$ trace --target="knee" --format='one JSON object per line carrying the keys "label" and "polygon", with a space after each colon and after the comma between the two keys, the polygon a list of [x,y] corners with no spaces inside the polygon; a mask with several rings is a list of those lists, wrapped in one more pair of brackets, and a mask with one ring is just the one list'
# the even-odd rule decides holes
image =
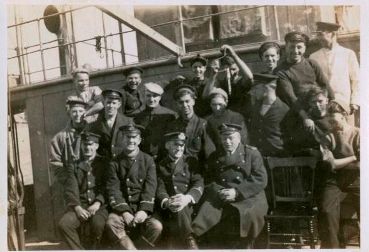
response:
{"label": "knee", "polygon": [[152,218],[149,225],[149,229],[156,233],[160,234],[161,233],[163,229],[163,225],[162,224],[159,220]]}
{"label": "knee", "polygon": [[74,225],[73,224],[73,220],[66,215],[64,215],[60,221],[59,220],[58,226],[60,230],[64,232],[64,231],[72,229]]}

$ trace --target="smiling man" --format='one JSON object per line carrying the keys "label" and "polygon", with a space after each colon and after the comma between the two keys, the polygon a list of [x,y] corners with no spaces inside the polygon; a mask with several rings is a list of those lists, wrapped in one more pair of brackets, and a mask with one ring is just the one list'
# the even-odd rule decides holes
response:
{"label": "smiling man", "polygon": [[[123,150],[116,160],[110,163],[108,170],[107,181],[107,189],[110,207],[112,211],[109,215],[106,228],[108,237],[113,244],[119,243],[118,248],[132,250],[137,248],[146,249],[155,247],[155,242],[161,234],[162,228],[161,222],[151,216],[154,209],[154,202],[157,186],[156,167],[153,158],[139,149],[139,145],[141,142],[141,132],[142,128],[133,124],[123,126],[119,128],[123,135],[122,142]],[[132,236],[137,233],[137,237]]]}
{"label": "smiling man", "polygon": [[[65,185],[65,196],[68,210],[59,222],[59,227],[67,243],[71,249],[76,249],[80,250],[87,249],[98,249],[99,244],[105,225],[108,215],[105,202],[105,173],[104,169],[106,161],[97,155],[97,149],[99,146],[99,135],[88,132],[82,133],[82,157],[78,162],[74,162],[69,165],[68,176]],[[79,233],[79,228],[85,231]]]}
{"label": "smiling man", "polygon": [[265,71],[261,73],[273,74],[275,69],[277,68],[280,57],[280,46],[275,42],[265,42],[259,47],[258,52],[259,56],[265,67]]}
{"label": "smiling man", "polygon": [[89,71],[84,68],[76,68],[73,73],[73,82],[75,89],[75,93],[74,95],[88,104],[84,117],[86,121],[91,122],[96,121],[97,117],[97,113],[103,109],[103,104],[102,99],[103,101],[102,93],[101,89],[97,86],[90,86],[89,77]]}
{"label": "smiling man", "polygon": [[122,149],[121,142],[121,137],[119,133],[119,127],[126,125],[133,122],[132,118],[123,115],[118,112],[121,106],[122,102],[122,94],[119,90],[107,89],[102,92],[104,99],[104,110],[100,114],[97,121],[93,123],[90,127],[91,131],[101,136],[100,142],[100,146],[97,152],[102,156],[109,158],[114,158],[120,153]]}
{"label": "smiling man", "polygon": [[320,68],[317,63],[308,59],[305,59],[304,54],[306,50],[306,45],[309,40],[308,36],[299,32],[294,31],[285,35],[285,39],[286,45],[285,49],[286,55],[286,59],[275,71],[279,77],[277,89],[277,94],[281,99],[284,102],[292,109],[297,110],[304,123],[305,127],[312,132],[314,129],[314,122],[309,117],[303,107],[301,99],[312,87],[318,86],[328,91],[328,99],[334,99],[334,93],[330,86],[329,82]]}
{"label": "smiling man", "polygon": [[122,93],[123,97],[122,102],[122,110],[124,114],[130,117],[134,117],[137,114],[145,109],[145,89],[141,83],[142,81],[141,75],[143,74],[143,70],[139,67],[133,67],[126,69],[123,73],[126,78],[126,84],[122,88]]}
{"label": "smiling man", "polygon": [[145,129],[142,133],[143,141],[141,144],[141,149],[145,152],[153,156],[155,160],[160,159],[163,153],[164,144],[162,140],[164,134],[165,126],[172,121],[176,119],[176,113],[169,109],[160,105],[161,98],[164,91],[162,87],[155,83],[151,82],[145,84],[145,102],[146,106],[145,110],[140,113],[136,115],[134,120],[136,124],[142,125]]}

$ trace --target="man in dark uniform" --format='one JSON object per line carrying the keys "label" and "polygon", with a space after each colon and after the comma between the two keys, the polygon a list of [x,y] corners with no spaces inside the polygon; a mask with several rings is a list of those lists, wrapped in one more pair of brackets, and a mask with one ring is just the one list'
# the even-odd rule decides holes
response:
{"label": "man in dark uniform", "polygon": [[221,136],[219,132],[218,127],[224,123],[231,123],[238,124],[242,126],[241,135],[241,141],[244,145],[248,143],[248,134],[244,118],[241,114],[230,110],[227,108],[228,102],[228,95],[223,89],[219,88],[213,88],[209,95],[210,106],[213,111],[211,115],[206,118],[207,122],[207,127],[206,129],[207,133],[214,143],[216,149],[220,149],[224,147],[223,146],[221,140]]}
{"label": "man in dark uniform", "polygon": [[260,152],[263,156],[282,156],[286,154],[285,152],[282,134],[281,123],[289,110],[288,106],[279,99],[276,95],[277,80],[278,76],[267,74],[254,74],[254,80],[252,88],[250,92],[252,97],[255,101],[248,109],[251,111],[248,120],[248,128],[250,132],[250,144],[257,147]]}
{"label": "man in dark uniform", "polygon": [[126,78],[126,84],[122,88],[123,99],[122,100],[122,113],[130,117],[134,117],[138,113],[145,109],[145,89],[141,83],[142,81],[141,76],[143,72],[142,68],[136,67],[131,68],[127,69],[123,72]]}
{"label": "man in dark uniform", "polygon": [[198,203],[203,192],[204,188],[203,179],[199,172],[198,161],[192,157],[184,157],[186,135],[182,132],[170,132],[165,135],[165,147],[169,154],[159,163],[158,170],[158,180],[157,201],[161,218],[164,226],[164,233],[168,235],[172,249],[198,249],[194,242],[194,238],[190,236],[192,232],[191,225],[192,221],[193,205]]}
{"label": "man in dark uniform", "polygon": [[132,119],[123,115],[118,112],[121,106],[122,98],[122,93],[117,90],[109,89],[103,91],[102,94],[104,98],[104,109],[99,116],[97,121],[93,123],[90,127],[90,131],[91,131],[101,136],[100,142],[100,146],[98,150],[99,155],[106,157],[108,159],[114,158],[120,153],[122,149],[121,142],[121,137],[119,133],[119,128],[130,123],[134,123]]}
{"label": "man in dark uniform", "polygon": [[314,121],[309,118],[306,111],[305,112],[301,98],[313,87],[320,87],[328,91],[328,95],[329,99],[334,99],[334,93],[330,86],[329,82],[321,69],[316,62],[304,58],[304,54],[306,50],[306,44],[309,40],[308,36],[299,32],[291,32],[285,35],[285,39],[286,45],[285,49],[286,53],[286,58],[275,70],[275,72],[279,77],[277,89],[277,94],[281,99],[284,102],[292,109],[298,112],[299,116],[303,119],[303,123],[308,130],[312,132],[314,128]]}
{"label": "man in dark uniform", "polygon": [[150,83],[145,84],[146,106],[145,110],[140,113],[136,115],[134,120],[136,124],[142,125],[145,129],[142,133],[143,140],[141,144],[141,150],[154,157],[154,160],[159,160],[163,155],[163,151],[164,145],[162,141],[166,125],[172,121],[176,119],[176,113],[169,109],[160,105],[161,97],[164,91],[162,87],[155,83],[150,82]]}
{"label": "man in dark uniform", "polygon": [[192,86],[188,85],[183,85],[178,87],[174,94],[174,98],[177,104],[179,115],[179,117],[168,125],[167,130],[170,131],[178,131],[185,132],[187,138],[186,141],[186,145],[185,154],[198,158],[200,160],[204,160],[215,149],[214,145],[206,133],[206,121],[195,114],[194,109],[195,102],[196,96],[196,91]]}
{"label": "man in dark uniform", "polygon": [[211,113],[211,112],[207,99],[203,95],[204,89],[208,82],[211,80],[207,77],[205,75],[207,64],[207,59],[199,55],[198,55],[190,60],[191,70],[195,75],[188,83],[190,85],[195,89],[197,99],[194,108],[195,112],[198,116],[203,117]]}
{"label": "man in dark uniform", "polygon": [[222,237],[223,244],[227,240],[224,235],[232,232],[232,228],[241,239],[241,246],[251,248],[255,239],[264,227],[264,217],[267,212],[268,206],[264,190],[267,184],[267,175],[266,170],[263,164],[263,160],[259,152],[256,148],[241,144],[240,130],[242,129],[240,125],[232,124],[224,124],[219,127],[222,137],[223,149],[215,152],[209,157],[205,178],[210,182],[205,189],[204,200],[192,225],[194,234],[198,237],[203,235],[211,230]]}
{"label": "man in dark uniform", "polygon": [[[82,249],[97,249],[101,237],[103,232],[108,215],[105,203],[105,174],[104,167],[106,161],[100,157],[96,155],[96,151],[99,145],[99,135],[87,132],[82,133],[82,159],[69,165],[68,176],[65,185],[65,197],[68,208],[68,210],[59,222],[59,227],[70,249],[84,250]],[[78,231],[81,227],[81,238]]]}
{"label": "man in dark uniform", "polygon": [[[154,208],[154,202],[157,186],[156,167],[153,158],[139,149],[139,145],[141,141],[141,132],[139,128],[132,124],[120,127],[123,135],[122,144],[123,148],[123,152],[117,157],[116,161],[111,162],[108,169],[107,182],[107,188],[109,203],[112,210],[108,218],[106,228],[108,237],[114,244],[119,243],[119,247],[125,249],[148,248],[154,247],[156,241],[160,235],[162,230],[161,222],[151,216]],[[136,242],[132,243],[131,237]]]}

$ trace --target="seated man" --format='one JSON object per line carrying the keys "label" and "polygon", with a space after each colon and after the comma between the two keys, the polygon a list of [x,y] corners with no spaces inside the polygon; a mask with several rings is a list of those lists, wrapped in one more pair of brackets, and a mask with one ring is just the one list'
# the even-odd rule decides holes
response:
{"label": "seated man", "polygon": [[[139,149],[139,145],[141,141],[141,130],[132,124],[120,127],[123,136],[122,140],[123,152],[118,156],[116,160],[110,163],[107,176],[107,189],[109,204],[112,210],[108,218],[106,227],[108,238],[112,241],[114,246],[118,242],[121,249],[136,249],[136,246],[140,248],[152,248],[160,235],[162,230],[162,226],[160,222],[151,216],[153,212],[155,195],[157,187],[156,167],[153,158]],[[132,240],[135,233],[138,237],[133,244]]]}
{"label": "seated man", "polygon": [[183,132],[170,132],[165,135],[165,147],[168,153],[166,157],[159,163],[158,172],[158,181],[157,200],[160,205],[159,210],[164,227],[164,231],[168,236],[172,249],[198,249],[193,242],[193,237],[189,237],[192,232],[191,225],[192,221],[193,205],[197,203],[202,195],[204,187],[203,183],[203,179],[200,174],[197,160],[191,157],[184,157],[184,153],[186,136]]}
{"label": "seated man", "polygon": [[153,156],[154,160],[159,160],[162,158],[164,145],[162,140],[164,135],[165,125],[176,119],[176,113],[169,109],[160,105],[161,98],[164,91],[161,86],[155,83],[150,82],[145,84],[145,100],[146,106],[145,110],[135,116],[134,120],[136,124],[142,125],[145,129],[142,133],[143,139],[141,146],[142,151]]}
{"label": "seated man", "polygon": [[337,113],[333,113],[329,115],[329,119],[332,125],[332,132],[328,134],[326,143],[323,147],[324,151],[323,159],[329,163],[328,170],[321,171],[320,175],[325,177],[321,178],[323,182],[320,186],[319,191],[319,227],[321,243],[321,248],[339,248],[339,235],[341,207],[341,203],[348,203],[355,208],[358,214],[360,213],[360,204],[359,191],[351,191],[347,188],[352,187],[359,188],[360,150],[360,132],[359,128],[349,125],[346,118],[347,114]]}
{"label": "seated man", "polygon": [[[264,217],[268,211],[268,206],[264,190],[267,184],[267,175],[266,170],[263,164],[263,160],[259,152],[256,148],[241,144],[241,139],[240,132],[242,128],[240,125],[232,124],[223,124],[219,128],[222,137],[223,149],[215,152],[209,157],[205,179],[212,182],[205,188],[204,200],[192,225],[194,235],[198,237],[203,235],[210,231],[221,232],[221,237],[235,229],[238,235],[242,239],[240,245],[251,249],[255,239],[263,229],[264,223]],[[223,239],[223,244],[227,239]]]}
{"label": "seated man", "polygon": [[[70,249],[84,250],[82,249],[97,249],[103,232],[108,215],[105,203],[105,188],[104,167],[106,161],[96,155],[96,151],[99,145],[99,135],[87,132],[82,133],[82,156],[79,161],[71,163],[69,167],[67,179],[65,185],[65,196],[68,210],[59,222],[59,227]],[[80,232],[77,231],[81,228]],[[78,234],[80,233],[82,237]]]}

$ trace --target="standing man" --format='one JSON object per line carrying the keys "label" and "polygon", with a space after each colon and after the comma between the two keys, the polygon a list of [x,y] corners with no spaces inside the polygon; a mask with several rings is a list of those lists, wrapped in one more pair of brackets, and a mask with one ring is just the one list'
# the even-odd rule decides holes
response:
{"label": "standing man", "polygon": [[192,230],[191,225],[192,221],[193,205],[198,203],[204,190],[203,179],[200,174],[197,160],[191,157],[184,157],[186,135],[182,132],[170,132],[165,135],[165,147],[168,153],[166,157],[159,163],[158,172],[158,179],[157,200],[159,207],[162,221],[163,219],[164,231],[169,237],[170,244],[172,245],[172,249],[198,249],[193,237],[191,237]]}
{"label": "standing man", "polygon": [[[97,249],[103,232],[108,215],[105,203],[105,173],[104,169],[106,161],[96,155],[99,144],[99,136],[85,131],[82,135],[82,156],[80,160],[69,165],[68,176],[65,185],[65,197],[68,208],[68,210],[59,222],[59,227],[70,249],[78,250],[91,249]],[[80,233],[78,230],[81,229]]]}
{"label": "standing man", "polygon": [[64,185],[67,173],[67,166],[71,163],[76,161],[80,159],[81,132],[86,128],[86,123],[83,119],[83,115],[85,114],[88,104],[81,100],[76,97],[69,97],[66,102],[68,117],[69,115],[69,120],[66,126],[63,130],[59,132],[52,138],[50,148],[50,159],[49,159],[51,167],[54,172],[56,180],[60,182],[60,184]]}
{"label": "standing man", "polygon": [[73,73],[73,81],[75,89],[75,93],[74,95],[88,104],[84,117],[87,122],[92,122],[96,121],[97,117],[97,113],[103,109],[103,104],[102,99],[103,101],[102,93],[101,89],[97,86],[89,86],[89,71],[85,68],[76,68]]}
{"label": "standing man", "polygon": [[91,131],[101,136],[100,142],[100,146],[98,150],[98,154],[108,159],[114,158],[120,153],[122,149],[121,142],[121,138],[119,134],[119,128],[124,125],[126,125],[133,122],[133,119],[119,113],[119,109],[122,103],[122,94],[119,90],[107,89],[102,92],[104,99],[104,110],[100,114],[97,121],[93,123],[90,127]]}
{"label": "standing man", "polygon": [[[138,149],[141,142],[141,130],[133,124],[131,124],[120,127],[123,136],[122,140],[123,152],[119,155],[115,161],[111,162],[108,169],[107,186],[109,204],[112,210],[109,216],[106,226],[109,238],[113,243],[119,243],[120,248],[129,250],[136,249],[136,246],[144,246],[141,248],[153,248],[162,230],[162,226],[160,222],[151,216],[154,208],[154,201],[157,188],[156,166],[152,157]],[[134,244],[131,238],[136,241]]]}
{"label": "standing man", "polygon": [[141,150],[154,157],[154,160],[161,159],[164,145],[162,140],[164,135],[165,126],[172,121],[176,119],[176,113],[169,109],[160,105],[161,98],[164,91],[162,87],[155,83],[151,82],[144,85],[145,87],[145,102],[146,106],[145,110],[140,113],[136,115],[134,120],[136,124],[142,125],[145,129],[142,133],[143,141],[141,144]]}
{"label": "standing man", "polygon": [[223,245],[228,239],[224,236],[235,231],[241,240],[240,244],[232,244],[233,248],[252,248],[254,241],[264,227],[264,217],[268,211],[268,206],[264,190],[267,184],[267,175],[266,170],[263,164],[263,160],[259,152],[256,148],[241,144],[240,130],[243,128],[236,124],[229,124],[225,123],[218,128],[222,137],[223,149],[212,153],[208,160],[205,178],[210,182],[205,191],[204,200],[192,225],[194,235],[198,237],[203,235],[208,232],[213,232],[223,238],[221,242]]}
{"label": "standing man", "polygon": [[276,95],[277,82],[278,76],[269,74],[254,74],[254,81],[250,92],[252,97],[255,101],[249,108],[250,112],[248,117],[248,128],[250,132],[250,143],[258,148],[258,149],[263,156],[281,156],[285,155],[284,143],[283,143],[281,123],[289,110],[288,106],[279,99]]}
{"label": "standing man", "polygon": [[123,73],[126,78],[126,84],[122,88],[122,93],[123,97],[122,104],[122,113],[130,117],[134,117],[137,114],[145,109],[145,89],[141,83],[142,81],[141,77],[143,70],[139,67],[132,67],[127,69]]}
{"label": "standing man", "polygon": [[226,91],[229,99],[228,104],[228,108],[233,111],[241,113],[242,111],[242,104],[244,104],[247,92],[250,90],[253,76],[252,72],[249,68],[237,54],[232,46],[224,45],[220,48],[221,52],[227,55],[221,59],[221,63],[224,68],[226,73],[224,78],[211,83],[206,88],[204,95],[205,96],[209,95],[213,88],[213,87],[217,87],[221,88]]}
{"label": "standing man", "polygon": [[359,64],[355,52],[342,46],[337,43],[337,32],[340,27],[338,24],[325,22],[317,22],[317,37],[321,43],[322,48],[310,55],[310,59],[314,60],[320,67],[326,76],[335,94],[335,98],[343,101],[350,106],[351,114],[359,110],[359,80],[360,76]]}
{"label": "standing man", "polygon": [[281,99],[284,102],[292,109],[298,112],[299,116],[303,119],[303,123],[308,130],[312,132],[314,129],[314,121],[309,118],[303,107],[304,102],[300,99],[313,87],[317,87],[318,86],[328,91],[328,99],[334,99],[334,93],[329,84],[329,83],[320,67],[313,61],[304,58],[304,54],[306,50],[306,44],[309,38],[306,35],[299,32],[291,32],[285,35],[285,39],[286,45],[285,49],[286,53],[286,60],[279,65],[275,71],[279,78],[277,90],[277,94]]}
{"label": "standing man", "polygon": [[208,82],[209,83],[211,78],[206,77],[205,74],[208,62],[207,59],[199,55],[198,55],[190,60],[191,70],[195,76],[187,83],[190,85],[195,89],[197,99],[194,109],[195,107],[195,112],[198,116],[203,117],[211,113],[211,112],[207,99],[203,95],[204,89]]}
{"label": "standing man", "polygon": [[270,74],[274,74],[274,70],[277,68],[280,57],[280,45],[275,42],[264,42],[259,48],[258,50],[258,54],[264,66],[265,67],[263,72],[262,73]]}
{"label": "standing man", "polygon": [[174,94],[174,99],[177,104],[179,115],[179,117],[168,125],[168,131],[180,131],[185,133],[187,138],[186,141],[186,145],[185,154],[191,156],[198,158],[200,160],[204,160],[214,150],[214,146],[212,142],[206,133],[206,121],[195,114],[194,110],[196,95],[196,91],[192,86],[188,85],[183,85],[178,87]]}

